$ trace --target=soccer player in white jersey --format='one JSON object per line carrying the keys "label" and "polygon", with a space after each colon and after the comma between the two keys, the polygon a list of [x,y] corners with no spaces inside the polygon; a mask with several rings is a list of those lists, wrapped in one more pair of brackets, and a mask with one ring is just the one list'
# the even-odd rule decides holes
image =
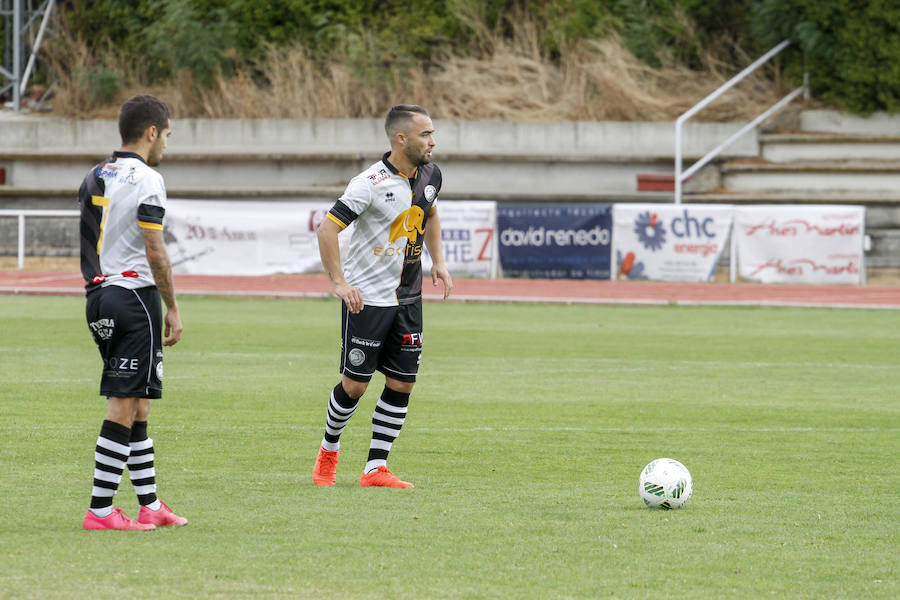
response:
{"label": "soccer player in white jersey", "polygon": [[[325,432],[313,471],[314,483],[321,486],[335,485],[341,434],[377,369],[385,375],[385,384],[372,416],[372,435],[368,458],[359,481],[362,486],[410,488],[414,485],[399,479],[386,467],[387,456],[402,427],[417,374],[422,350],[422,273],[421,258],[423,241],[433,260],[432,276],[433,286],[442,281],[445,300],[452,290],[452,279],[446,267],[442,251],[437,199],[441,186],[441,171],[430,161],[435,144],[433,123],[425,109],[414,105],[395,105],[387,114],[385,128],[392,148],[383,158],[352,179],[317,231],[322,263],[332,283],[334,294],[342,300],[342,333],[341,380],[333,389],[328,403]],[[346,257],[341,261],[338,233],[353,225]]]}
{"label": "soccer player in white jersey", "polygon": [[[148,530],[159,526],[187,524],[187,519],[177,515],[156,496],[153,440],[148,437],[147,423],[151,399],[161,398],[163,373],[162,346],[178,343],[183,329],[174,292],[171,267],[162,237],[166,198],[163,177],[151,167],[158,165],[170,134],[170,112],[165,103],[150,95],[138,95],[127,100],[120,109],[119,126],[123,146],[108,159],[90,170],[78,193],[81,212],[81,270],[86,283],[86,314],[88,325],[103,360],[100,394],[108,398],[106,413],[95,449],[95,466],[91,502],[83,521],[83,529]],[[126,465],[140,504],[138,520],[134,521],[112,504]],[[161,342],[162,320],[160,296],[166,305],[165,342]]]}

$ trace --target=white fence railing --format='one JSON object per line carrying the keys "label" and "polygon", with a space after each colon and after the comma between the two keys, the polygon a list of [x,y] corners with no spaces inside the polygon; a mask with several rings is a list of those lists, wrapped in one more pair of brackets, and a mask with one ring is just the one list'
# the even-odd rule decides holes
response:
{"label": "white fence railing", "polygon": [[790,40],[785,40],[776,46],[732,78],[679,117],[675,124],[674,202],[680,205],[682,198],[682,190],[683,184],[687,179],[717,156],[723,150],[760,123],[792,101],[807,89],[805,76],[803,85],[799,87],[732,135],[701,158],[686,170],[682,170],[683,127],[685,122],[765,63],[781,52],[790,45]]}
{"label": "white fence railing", "polygon": [[30,209],[0,209],[0,218],[6,217],[18,218],[17,256],[18,260],[18,268],[23,270],[25,255],[25,221],[26,217],[79,217],[81,213],[77,210],[52,210]]}

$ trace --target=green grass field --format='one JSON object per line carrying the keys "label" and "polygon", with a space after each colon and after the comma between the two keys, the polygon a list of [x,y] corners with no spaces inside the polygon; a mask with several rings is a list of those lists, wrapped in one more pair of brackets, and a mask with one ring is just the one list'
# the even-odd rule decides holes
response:
{"label": "green grass field", "polygon": [[[900,312],[861,310],[426,304],[424,360],[406,424],[389,463],[415,490],[362,489],[357,482],[368,448],[371,412],[384,378],[376,377],[344,435],[337,487],[317,489],[309,476],[323,429],[328,392],[338,379],[339,315],[337,301],[242,300],[186,297],[181,300],[186,327],[183,342],[166,352],[166,397],[154,403],[149,432],[156,441],[159,496],[192,521],[188,527],[143,533],[85,532],[79,528],[92,488],[93,450],[106,402],[98,396],[99,360],[83,319],[82,297],[0,297],[0,598],[503,598],[898,598],[900,401]],[[639,474],[646,462],[665,455],[686,463],[694,478],[694,498],[679,512],[646,509],[636,493]],[[135,518],[138,504],[126,475],[115,502]]]}

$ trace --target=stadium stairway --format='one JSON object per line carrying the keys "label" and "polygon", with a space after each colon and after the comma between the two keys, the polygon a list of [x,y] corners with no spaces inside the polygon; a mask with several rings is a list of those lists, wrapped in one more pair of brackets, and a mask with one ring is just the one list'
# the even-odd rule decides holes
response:
{"label": "stadium stairway", "polygon": [[854,117],[831,111],[801,111],[793,124],[796,128],[789,131],[762,133],[759,137],[760,152],[757,158],[726,160],[704,169],[704,190],[685,193],[684,202],[701,203],[774,204],[845,204],[866,206],[866,231],[871,243],[866,253],[867,267],[878,269],[900,270],[900,118],[877,115],[869,118]]}

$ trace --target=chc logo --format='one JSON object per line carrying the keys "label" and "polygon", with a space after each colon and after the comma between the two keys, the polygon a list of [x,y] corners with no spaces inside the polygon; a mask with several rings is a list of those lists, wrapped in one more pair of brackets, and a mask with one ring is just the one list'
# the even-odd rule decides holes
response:
{"label": "chc logo", "polygon": [[656,213],[651,213],[648,211],[638,215],[635,222],[635,227],[634,231],[642,245],[646,248],[654,252],[661,249],[666,240],[666,229]]}
{"label": "chc logo", "polygon": [[[716,235],[713,218],[707,217],[701,219],[691,216],[688,210],[684,209],[681,215],[671,219],[668,229],[674,237],[683,239],[702,238],[713,239]],[[634,231],[642,245],[647,249],[654,251],[660,250],[666,242],[667,229],[657,214],[648,211],[637,215]]]}

